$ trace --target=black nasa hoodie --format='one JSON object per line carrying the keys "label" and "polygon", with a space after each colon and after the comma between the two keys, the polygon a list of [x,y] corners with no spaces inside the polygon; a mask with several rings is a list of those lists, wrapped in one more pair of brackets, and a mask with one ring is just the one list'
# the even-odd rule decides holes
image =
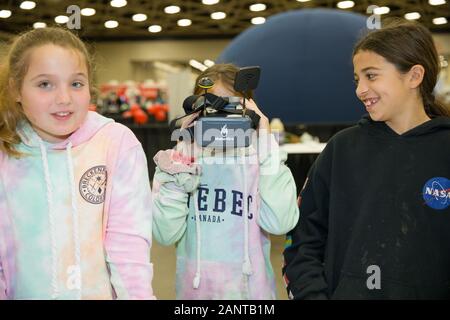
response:
{"label": "black nasa hoodie", "polygon": [[450,299],[450,117],[437,117],[400,135],[383,122],[374,122],[367,115],[355,126],[339,132],[331,139],[310,170],[306,184],[300,195],[300,218],[297,226],[287,236],[293,243],[284,250],[285,265],[283,271],[291,299]]}

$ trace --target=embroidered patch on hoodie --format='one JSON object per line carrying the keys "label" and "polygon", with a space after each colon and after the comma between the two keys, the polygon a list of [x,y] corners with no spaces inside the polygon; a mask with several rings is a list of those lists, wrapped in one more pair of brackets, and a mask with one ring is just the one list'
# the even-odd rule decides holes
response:
{"label": "embroidered patch on hoodie", "polygon": [[98,204],[103,203],[105,199],[105,195],[107,178],[107,173],[106,166],[102,165],[91,168],[84,173],[80,180],[79,187],[80,193],[85,200],[90,203],[94,204]]}
{"label": "embroidered patch on hoodie", "polygon": [[428,180],[425,184],[423,188],[423,197],[427,205],[432,208],[437,210],[441,210],[445,209],[450,206],[450,180],[446,178],[442,177],[435,177]]}

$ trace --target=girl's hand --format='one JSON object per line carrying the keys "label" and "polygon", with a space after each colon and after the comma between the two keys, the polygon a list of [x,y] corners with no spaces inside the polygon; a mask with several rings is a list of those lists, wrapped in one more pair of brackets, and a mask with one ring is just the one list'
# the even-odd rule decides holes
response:
{"label": "girl's hand", "polygon": [[182,122],[181,128],[184,129],[188,128],[189,127],[193,126],[194,122],[198,117],[201,111],[199,111],[185,117]]}
{"label": "girl's hand", "polygon": [[[249,99],[245,99],[245,104],[246,108],[247,108],[253,111],[260,116],[259,127],[258,125],[258,130],[266,130],[269,134],[270,132],[270,124],[268,119],[261,111],[256,104],[253,99],[247,100]],[[242,98],[241,100],[241,104],[243,104],[244,102]]]}

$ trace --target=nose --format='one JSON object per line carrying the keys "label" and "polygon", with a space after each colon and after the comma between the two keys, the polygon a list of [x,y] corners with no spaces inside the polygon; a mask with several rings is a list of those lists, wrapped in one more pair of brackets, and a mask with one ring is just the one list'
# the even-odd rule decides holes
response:
{"label": "nose", "polygon": [[368,87],[365,83],[364,81],[360,80],[358,83],[356,90],[356,94],[359,99],[360,97],[360,99],[364,97],[368,91]]}
{"label": "nose", "polygon": [[71,96],[68,88],[62,86],[57,89],[56,98],[56,103],[59,105],[67,105],[71,103]]}

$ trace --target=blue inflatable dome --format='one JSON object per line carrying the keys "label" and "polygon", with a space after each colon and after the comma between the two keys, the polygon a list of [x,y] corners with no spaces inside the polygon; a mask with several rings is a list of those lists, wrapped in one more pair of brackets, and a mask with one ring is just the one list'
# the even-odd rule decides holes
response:
{"label": "blue inflatable dome", "polygon": [[363,15],[330,9],[305,9],[278,14],[269,18],[265,24],[251,27],[238,36],[227,46],[218,59],[219,62],[230,62],[240,66],[250,66],[257,65],[261,67],[261,76],[258,88],[255,93],[257,103],[269,118],[277,117],[287,124],[304,123],[347,123],[356,122],[365,112],[362,104],[357,100],[353,80],[352,50],[355,43],[366,29],[366,19]]}

